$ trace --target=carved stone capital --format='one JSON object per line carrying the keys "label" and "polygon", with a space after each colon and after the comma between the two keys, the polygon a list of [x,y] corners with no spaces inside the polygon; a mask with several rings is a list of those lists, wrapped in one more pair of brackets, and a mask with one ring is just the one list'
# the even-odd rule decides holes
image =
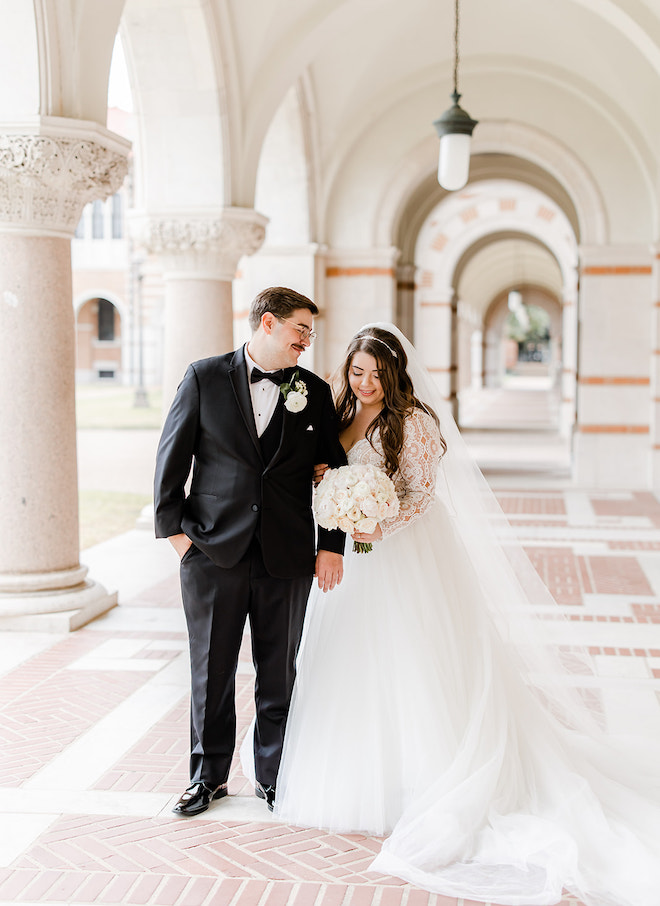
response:
{"label": "carved stone capital", "polygon": [[245,208],[226,208],[214,215],[201,215],[189,214],[140,217],[135,218],[132,231],[139,244],[143,246],[147,253],[161,256],[166,273],[172,271],[230,281],[234,278],[239,260],[244,255],[252,255],[261,247],[264,241],[268,219],[254,210]]}
{"label": "carved stone capital", "polygon": [[32,134],[0,134],[0,227],[26,231],[70,236],[74,233],[85,204],[93,200],[106,198],[120,188],[127,172],[128,166],[126,155],[93,140],[76,137]]}

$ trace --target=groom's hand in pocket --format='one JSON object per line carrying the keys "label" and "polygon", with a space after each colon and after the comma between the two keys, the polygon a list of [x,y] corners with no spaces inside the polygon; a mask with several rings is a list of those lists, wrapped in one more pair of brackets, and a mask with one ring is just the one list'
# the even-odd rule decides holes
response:
{"label": "groom's hand in pocket", "polygon": [[341,582],[343,575],[343,555],[333,552],[319,549],[316,559],[315,577],[317,578],[319,588],[325,592],[332,590]]}
{"label": "groom's hand in pocket", "polygon": [[167,537],[170,543],[171,543],[180,559],[181,560],[192,544],[192,542],[188,536],[182,533]]}

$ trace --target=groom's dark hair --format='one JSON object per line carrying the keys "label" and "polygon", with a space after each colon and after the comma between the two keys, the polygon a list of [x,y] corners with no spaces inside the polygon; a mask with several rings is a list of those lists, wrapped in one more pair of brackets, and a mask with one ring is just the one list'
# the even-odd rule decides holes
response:
{"label": "groom's dark hair", "polygon": [[249,324],[253,332],[257,330],[261,322],[261,318],[267,311],[279,318],[286,318],[294,311],[306,307],[315,317],[319,312],[318,307],[312,300],[290,288],[282,287],[270,287],[260,292],[251,303],[248,319]]}

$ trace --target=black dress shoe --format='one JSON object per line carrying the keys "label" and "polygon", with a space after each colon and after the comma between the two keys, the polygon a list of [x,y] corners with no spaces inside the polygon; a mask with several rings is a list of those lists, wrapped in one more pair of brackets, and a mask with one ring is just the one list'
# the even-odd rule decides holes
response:
{"label": "black dress shoe", "polygon": [[182,816],[191,816],[199,814],[207,810],[211,801],[222,798],[228,795],[227,783],[214,788],[208,785],[204,782],[197,782],[189,787],[182,795],[172,810],[176,814]]}
{"label": "black dress shoe", "polygon": [[269,810],[273,812],[276,791],[276,787],[273,785],[263,785],[257,781],[255,787],[255,793],[257,797],[265,800]]}

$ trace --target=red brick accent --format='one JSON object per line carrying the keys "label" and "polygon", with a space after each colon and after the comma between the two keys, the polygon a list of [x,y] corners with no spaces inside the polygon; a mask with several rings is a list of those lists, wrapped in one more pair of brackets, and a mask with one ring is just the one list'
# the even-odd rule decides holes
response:
{"label": "red brick accent", "polygon": [[326,268],[326,277],[357,276],[394,276],[394,271],[392,268],[372,267],[359,267],[330,267]]}
{"label": "red brick accent", "polygon": [[650,430],[649,425],[611,425],[581,424],[576,427],[579,432],[587,434],[648,434]]}
{"label": "red brick accent", "polygon": [[652,275],[652,266],[585,266],[581,271],[583,275],[603,276],[620,275]]}
{"label": "red brick accent", "polygon": [[623,594],[653,596],[654,592],[637,560],[632,557],[619,557],[613,558],[592,556],[587,558],[594,584],[594,590],[601,594]]}
{"label": "red brick accent", "polygon": [[545,206],[541,205],[538,210],[536,216],[540,219],[550,222],[554,219],[556,212],[550,209]]}
{"label": "red brick accent", "polygon": [[[542,497],[527,497],[522,495],[517,497],[507,496],[498,499],[503,512],[507,514],[547,514],[566,515],[566,511],[564,501],[561,495],[558,494],[554,496]],[[539,524],[536,522],[528,524]]]}
{"label": "red brick accent", "polygon": [[617,386],[635,385],[646,386],[650,385],[650,377],[620,376],[581,376],[577,382],[581,385],[594,385]]}
{"label": "red brick accent", "polygon": [[655,527],[660,527],[660,504],[655,495],[649,492],[638,491],[631,493],[628,499],[622,500],[593,497],[589,499],[595,514],[599,516],[644,516],[650,519]]}
{"label": "red brick accent", "polygon": [[478,210],[476,206],[471,207],[466,209],[460,215],[461,219],[464,223],[468,223],[479,218],[479,214]]}
{"label": "red brick accent", "polygon": [[579,567],[579,560],[570,549],[547,547],[526,548],[527,554],[544,582],[557,602],[564,605],[579,605],[583,603],[582,594],[591,590],[588,578]]}
{"label": "red brick accent", "polygon": [[431,248],[441,252],[445,247],[449,241],[446,235],[441,233],[434,237],[431,243]]}
{"label": "red brick accent", "polygon": [[641,623],[649,623],[656,624],[660,623],[660,605],[654,604],[632,604],[631,608],[636,622]]}

